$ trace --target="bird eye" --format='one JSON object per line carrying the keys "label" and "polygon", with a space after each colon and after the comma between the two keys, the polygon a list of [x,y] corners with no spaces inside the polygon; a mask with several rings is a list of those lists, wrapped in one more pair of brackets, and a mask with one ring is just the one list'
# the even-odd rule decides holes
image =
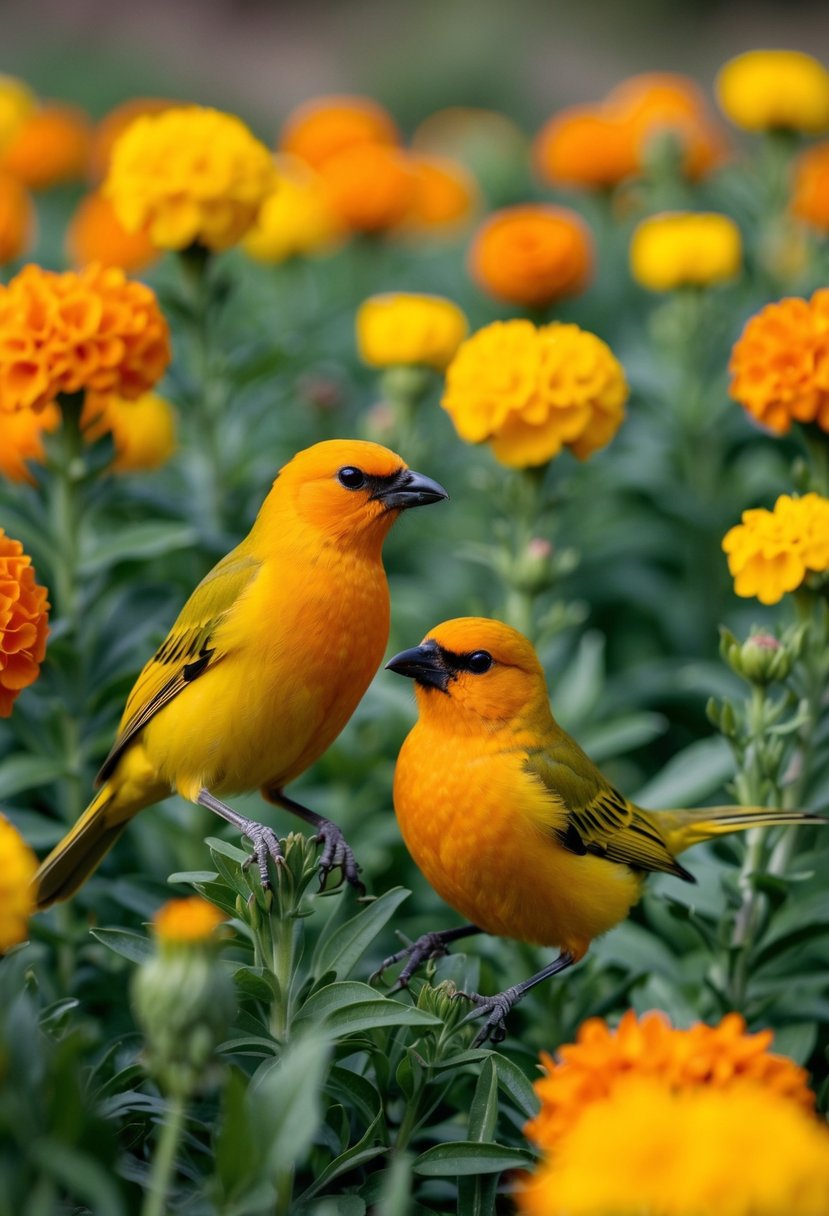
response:
{"label": "bird eye", "polygon": [[493,663],[492,656],[486,651],[481,650],[470,655],[465,664],[468,670],[475,674],[483,674],[490,670]]}
{"label": "bird eye", "polygon": [[351,490],[355,490],[361,488],[365,485],[365,476],[362,470],[356,467],[351,466],[347,466],[340,469],[336,475],[341,485]]}

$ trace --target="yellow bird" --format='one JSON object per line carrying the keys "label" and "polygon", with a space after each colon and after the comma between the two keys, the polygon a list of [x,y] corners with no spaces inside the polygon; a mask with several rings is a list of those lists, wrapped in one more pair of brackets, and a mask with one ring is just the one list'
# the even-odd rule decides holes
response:
{"label": "yellow bird", "polygon": [[642,809],[618,792],[552,716],[544,673],[530,641],[498,620],[460,618],[437,625],[420,645],[396,655],[386,667],[414,680],[420,717],[401,748],[394,779],[394,804],[402,835],[412,857],[439,895],[472,924],[426,935],[385,961],[378,972],[407,957],[397,983],[405,985],[421,961],[444,954],[449,943],[480,931],[559,949],[559,956],[539,973],[493,997],[467,994],[487,1017],[476,1042],[504,1038],[506,1014],[530,988],[583,958],[591,941],[624,919],[640,897],[647,872],[662,871],[693,883],[693,876],[675,859],[680,852],[706,839],[758,825],[828,822],[822,817],[801,812],[736,806],[654,811]]}
{"label": "yellow bird", "polygon": [[357,863],[338,826],[285,796],[283,787],[309,767],[344,728],[382,660],[389,632],[389,592],[380,552],[388,531],[403,510],[447,498],[443,487],[409,468],[398,455],[373,443],[336,439],[303,450],[281,469],[247,537],[207,574],[186,603],[166,639],[141,672],[128,699],[115,742],[98,775],[99,792],[71,830],[41,865],[35,880],[40,908],[71,895],[85,880],[137,812],[174,792],[219,814],[252,841],[263,884],[269,885],[268,859],[281,860],[275,832],[233,810],[222,798],[253,789],[314,825],[324,846],[320,861],[321,877],[340,865],[347,880],[360,887]]}

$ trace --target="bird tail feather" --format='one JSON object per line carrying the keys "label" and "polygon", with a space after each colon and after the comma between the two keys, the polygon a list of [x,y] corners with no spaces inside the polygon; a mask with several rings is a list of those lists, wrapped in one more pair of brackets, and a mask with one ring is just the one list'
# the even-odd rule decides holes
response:
{"label": "bird tail feather", "polygon": [[37,908],[43,909],[55,902],[69,898],[82,884],[97,866],[118,838],[126,825],[126,817],[113,823],[106,813],[116,797],[116,791],[110,783],[105,783],[72,828],[40,865],[33,881],[36,889]]}
{"label": "bird tail feather", "polygon": [[671,852],[679,853],[692,846],[709,839],[755,827],[768,827],[780,825],[815,824],[829,824],[829,817],[800,810],[775,808],[727,806],[662,811],[660,819]]}

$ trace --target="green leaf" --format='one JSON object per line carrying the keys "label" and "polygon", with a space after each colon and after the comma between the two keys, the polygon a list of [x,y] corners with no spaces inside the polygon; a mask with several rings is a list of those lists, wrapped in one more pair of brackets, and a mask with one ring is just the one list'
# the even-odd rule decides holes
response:
{"label": "green leaf", "polygon": [[377,1131],[381,1121],[381,1113],[379,1112],[359,1141],[331,1161],[317,1176],[309,1188],[303,1193],[298,1202],[308,1199],[317,1194],[340,1175],[390,1151],[386,1145],[377,1142]]}
{"label": "green leaf", "polygon": [[309,1018],[319,1023],[332,1013],[347,1005],[377,1001],[378,991],[367,984],[356,981],[338,981],[313,991],[297,1012],[297,1019]]}
{"label": "green leaf", "polygon": [[494,1142],[448,1141],[428,1149],[417,1158],[413,1166],[414,1173],[427,1177],[467,1176],[478,1174],[500,1173],[504,1170],[525,1167],[532,1165],[532,1155],[527,1151],[502,1145]]}
{"label": "green leaf", "polygon": [[0,796],[5,802],[19,793],[39,787],[66,776],[66,763],[64,758],[22,754],[10,756],[0,762]]}
{"label": "green leaf", "polygon": [[245,1194],[256,1180],[262,1166],[262,1158],[257,1140],[253,1133],[247,1097],[248,1079],[239,1069],[231,1066],[224,1089],[220,1121],[213,1148],[213,1158],[216,1175],[225,1195],[238,1197]]}
{"label": "green leaf", "polygon": [[709,796],[721,787],[734,772],[734,760],[726,741],[720,735],[694,742],[675,755],[662,769],[660,773],[635,794],[634,799],[640,805],[657,808],[692,806],[701,799]]}
{"label": "green leaf", "polygon": [[274,1180],[303,1160],[322,1122],[322,1089],[330,1052],[330,1039],[317,1032],[292,1040],[278,1060],[265,1062],[254,1075],[248,1090],[248,1107],[250,1119],[266,1162],[265,1168]]}
{"label": "green leaf", "polygon": [[219,877],[217,871],[199,870],[185,871],[174,873],[168,876],[167,881],[170,884],[186,884],[190,885],[203,884],[216,881]]}
{"label": "green leaf", "polygon": [[320,975],[333,970],[339,979],[346,977],[411,892],[403,888],[395,886],[361,910],[357,915],[339,927],[326,939],[324,934],[320,939],[312,963],[312,973]]}
{"label": "green leaf", "polygon": [[65,1188],[74,1199],[84,1201],[93,1212],[105,1213],[109,1216],[124,1216],[125,1209],[113,1177],[103,1165],[88,1155],[80,1153],[77,1149],[42,1136],[30,1146],[31,1155],[42,1171]]}
{"label": "green leaf", "polygon": [[348,1006],[331,1013],[325,1021],[324,1025],[327,1030],[339,1037],[364,1031],[394,1026],[438,1026],[443,1025],[439,1019],[428,1013],[386,998],[382,998],[371,1002],[366,1001],[354,1006]]}
{"label": "green leaf", "polygon": [[127,930],[115,928],[98,928],[89,931],[93,937],[115,953],[134,963],[142,963],[154,956],[155,951],[152,942],[146,937]]}
{"label": "green leaf", "polygon": [[491,1055],[495,1068],[499,1085],[508,1095],[522,1115],[527,1119],[532,1118],[538,1113],[540,1102],[526,1074],[510,1059],[494,1051]]}
{"label": "green leaf", "polygon": [[114,534],[103,538],[96,536],[94,550],[83,555],[80,565],[81,576],[87,576],[100,572],[117,563],[126,560],[141,560],[195,546],[198,540],[196,530],[185,523],[158,521],[146,523],[122,524]]}
{"label": "green leaf", "polygon": [[[496,1126],[498,1113],[498,1083],[494,1062],[490,1056],[483,1064],[473,1097],[468,1120],[468,1134],[471,1141],[490,1142]],[[497,1186],[497,1173],[458,1178],[458,1210],[466,1216],[492,1216]]]}

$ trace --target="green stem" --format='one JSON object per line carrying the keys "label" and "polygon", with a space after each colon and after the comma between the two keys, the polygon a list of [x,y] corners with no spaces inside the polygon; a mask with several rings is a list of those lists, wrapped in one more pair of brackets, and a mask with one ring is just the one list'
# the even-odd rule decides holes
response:
{"label": "green stem", "polygon": [[149,1184],[142,1208],[141,1216],[164,1216],[167,1211],[166,1199],[173,1178],[176,1156],[184,1125],[186,1109],[186,1101],[183,1094],[176,1094],[171,1096],[167,1112],[155,1153]]}
{"label": "green stem", "polygon": [[[514,483],[515,501],[511,509],[513,527],[510,545],[511,551],[506,556],[506,566],[508,570],[517,568],[531,541],[538,533],[544,510],[544,484],[548,468],[547,464],[520,470]],[[518,630],[533,639],[535,630],[535,608],[539,593],[513,581],[507,588],[503,610],[504,620]]]}
{"label": "green stem", "polygon": [[809,458],[809,470],[810,474],[809,489],[825,497],[829,497],[829,436],[814,424],[802,426],[801,430]]}
{"label": "green stem", "polygon": [[270,1029],[273,1036],[282,1043],[288,1038],[291,1025],[291,992],[295,955],[295,920],[291,918],[276,918],[272,916],[271,921],[273,933],[272,969],[279,986],[279,999],[273,1002],[271,1008]]}

